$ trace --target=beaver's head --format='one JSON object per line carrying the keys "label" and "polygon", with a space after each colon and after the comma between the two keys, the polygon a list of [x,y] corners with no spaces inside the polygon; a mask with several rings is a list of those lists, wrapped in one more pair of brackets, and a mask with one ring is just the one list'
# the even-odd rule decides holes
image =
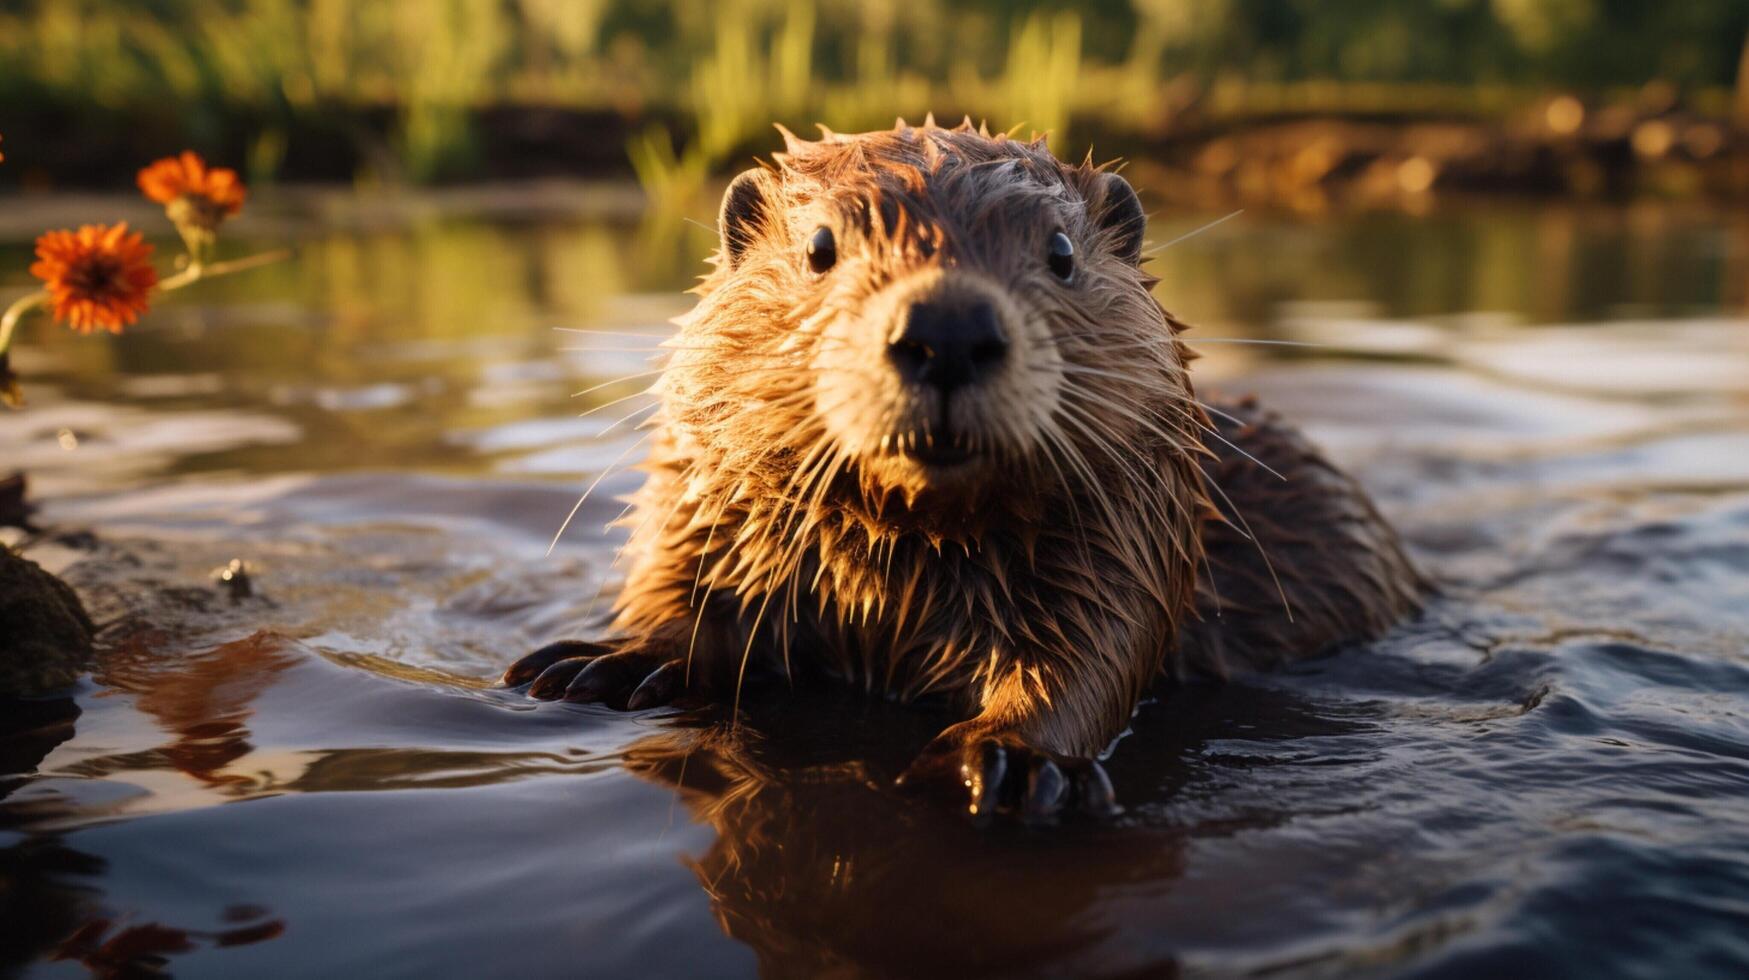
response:
{"label": "beaver's head", "polygon": [[1175,326],[1151,296],[1152,279],[1140,269],[1145,218],[1134,190],[1116,173],[1059,163],[1041,141],[1018,141],[972,129],[900,125],[893,131],[789,142],[772,166],[742,173],[726,192],[719,220],[721,247],[697,309],[685,319],[666,378],[670,423],[725,480],[769,486],[745,476],[783,472],[783,496],[825,502],[836,496],[874,518],[913,522],[951,511],[959,528],[994,500],[1050,500],[1050,489],[1108,480],[1125,468],[1140,479],[1152,447],[1194,444],[1194,403]]}

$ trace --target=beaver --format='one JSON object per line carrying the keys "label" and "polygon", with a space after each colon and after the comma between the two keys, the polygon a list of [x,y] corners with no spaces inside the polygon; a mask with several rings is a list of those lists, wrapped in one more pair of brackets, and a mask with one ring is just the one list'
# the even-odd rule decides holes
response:
{"label": "beaver", "polygon": [[1209,406],[1197,398],[1182,324],[1156,301],[1143,250],[1146,218],[1134,188],[1112,168],[1059,162],[1043,141],[900,120],[893,130],[801,140],[781,127],[786,150],[732,180],[719,208],[719,246],[658,378],[645,480],[628,510],[630,568],[607,640],[555,642],[515,662],[502,679],[534,696],[636,710],[690,699],[733,700],[753,677],[825,677],[895,699],[947,698],[962,717],[927,746],[900,782],[948,791],[979,820],[1001,813],[1046,823],[1067,812],[1116,813],[1113,788],[1098,760],[1155,681],[1261,668],[1375,637],[1414,610],[1426,586],[1366,494],[1284,421],[1251,401]]}

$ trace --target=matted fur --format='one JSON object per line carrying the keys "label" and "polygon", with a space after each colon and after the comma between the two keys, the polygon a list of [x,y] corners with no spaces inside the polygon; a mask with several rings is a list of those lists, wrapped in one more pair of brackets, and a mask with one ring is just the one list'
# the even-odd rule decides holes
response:
{"label": "matted fur", "polygon": [[[1048,750],[1088,756],[1115,736],[1160,665],[1191,602],[1206,503],[1195,456],[1204,419],[1192,392],[1178,326],[1151,297],[1152,278],[1113,250],[1123,246],[1099,220],[1110,175],[1090,165],[1061,165],[1044,146],[973,129],[899,126],[894,131],[789,143],[759,184],[765,199],[737,262],[720,253],[678,335],[663,379],[647,482],[633,500],[630,579],[619,600],[616,629],[659,646],[684,642],[695,678],[738,682],[746,659],[774,653],[792,663],[802,657],[867,688],[906,698],[941,692],[961,698],[971,712]],[[941,276],[1001,298],[1019,362],[953,419],[962,439],[985,450],[975,476],[938,481],[905,461],[896,443],[932,437],[920,396],[898,395],[880,357],[890,325],[870,317],[891,291],[939,288]],[[807,235],[824,222],[838,228],[839,264],[826,277],[812,276],[802,254]],[[1073,284],[1056,281],[1044,263],[1048,238],[1060,229],[1076,243],[1079,266]]]}
{"label": "matted fur", "polygon": [[[686,689],[736,697],[751,665],[829,675],[900,699],[949,695],[969,718],[937,740],[963,747],[991,737],[1064,758],[1092,758],[1120,731],[1155,677],[1269,664],[1378,634],[1414,607],[1423,585],[1365,495],[1290,430],[1245,404],[1217,428],[1204,413],[1188,376],[1183,327],[1152,298],[1153,279],[1140,268],[1141,211],[1127,182],[1089,163],[1063,165],[1038,141],[902,122],[892,131],[802,141],[785,132],[787,151],[732,184],[719,225],[723,243],[675,339],[660,381],[647,479],[628,512],[630,575],[615,609],[620,663],[684,663]],[[987,303],[1009,342],[999,367],[948,394],[906,381],[887,359],[916,303]],[[822,273],[810,268],[806,243],[820,227],[835,234],[837,262]],[[1049,242],[1059,231],[1073,242],[1076,268],[1067,282],[1048,267]],[[570,654],[562,644],[530,656],[516,677]],[[579,660],[553,671],[599,693]],[[1276,547],[1295,562],[1279,572],[1267,556]]]}

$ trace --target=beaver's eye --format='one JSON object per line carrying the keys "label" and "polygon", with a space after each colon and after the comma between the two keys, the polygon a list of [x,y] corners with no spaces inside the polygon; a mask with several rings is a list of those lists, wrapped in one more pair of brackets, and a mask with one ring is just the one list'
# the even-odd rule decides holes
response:
{"label": "beaver's eye", "polygon": [[1074,246],[1065,233],[1059,231],[1052,236],[1048,250],[1048,263],[1051,270],[1058,278],[1066,282],[1071,279],[1074,271]]}
{"label": "beaver's eye", "polygon": [[835,265],[836,259],[836,251],[834,235],[829,227],[821,226],[813,233],[807,244],[806,251],[809,267],[817,274],[823,274]]}

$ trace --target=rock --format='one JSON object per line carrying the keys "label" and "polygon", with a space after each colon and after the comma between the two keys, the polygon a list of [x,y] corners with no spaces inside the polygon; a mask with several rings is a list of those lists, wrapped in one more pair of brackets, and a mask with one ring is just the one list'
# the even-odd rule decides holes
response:
{"label": "rock", "polygon": [[0,546],[0,696],[32,697],[73,683],[91,656],[94,626],[72,588],[34,563]]}

